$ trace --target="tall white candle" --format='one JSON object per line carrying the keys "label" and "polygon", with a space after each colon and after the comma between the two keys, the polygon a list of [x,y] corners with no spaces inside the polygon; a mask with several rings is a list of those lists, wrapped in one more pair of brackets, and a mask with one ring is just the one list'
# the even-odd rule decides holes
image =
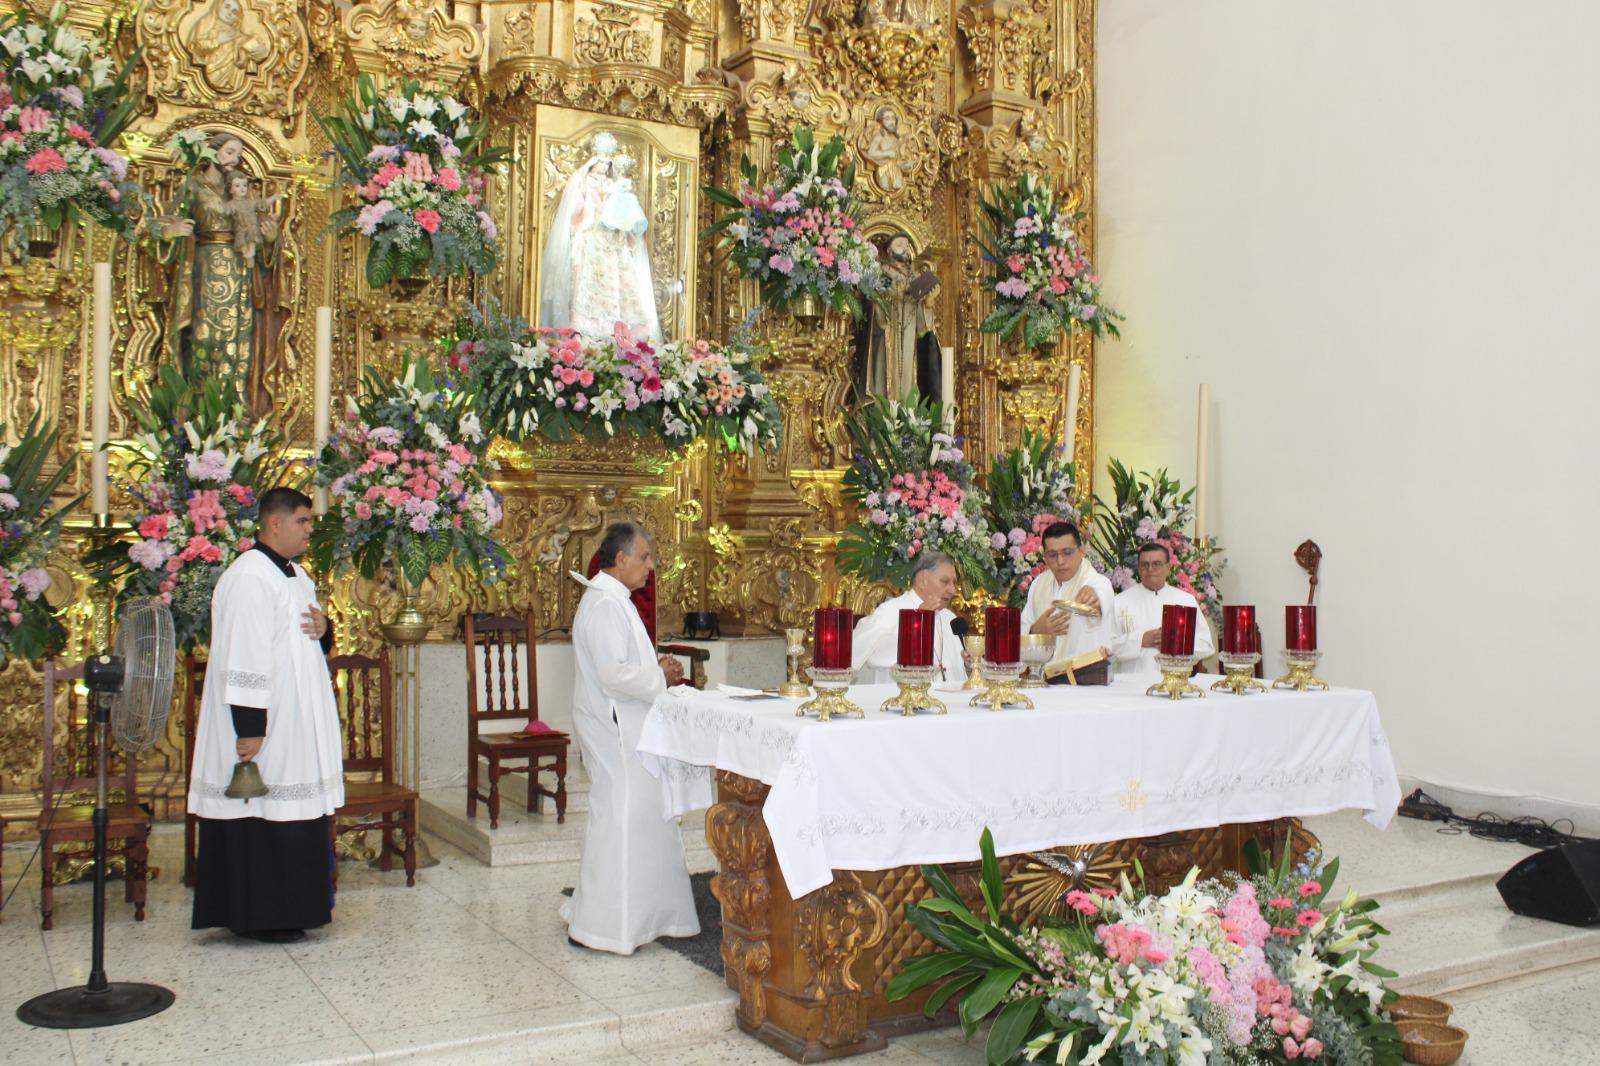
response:
{"label": "tall white candle", "polygon": [[109,514],[109,486],[107,445],[109,440],[110,406],[112,388],[111,379],[112,272],[110,262],[99,262],[93,266],[92,326],[93,387],[91,424],[93,445],[91,464],[92,511],[97,514]]}
{"label": "tall white candle", "polygon": [[[1063,411],[1063,427],[1062,431],[1065,454],[1068,461],[1073,461],[1075,454],[1076,423],[1081,394],[1082,363],[1073,360],[1069,366],[1066,396]],[[1080,486],[1087,482],[1085,472],[1077,471],[1077,480]]]}
{"label": "tall white candle", "polygon": [[1209,423],[1210,393],[1209,384],[1200,384],[1197,415],[1196,476],[1194,503],[1196,542],[1203,541],[1207,534],[1207,492],[1209,457]]}
{"label": "tall white candle", "polygon": [[955,348],[950,346],[941,346],[940,351],[940,399],[944,409],[944,416],[947,430],[953,427],[955,410]]}
{"label": "tall white candle", "polygon": [[[314,455],[319,455],[330,433],[332,332],[332,307],[321,306],[316,309],[315,338],[315,356],[313,428]],[[319,487],[316,493],[319,513],[327,507],[326,490]]]}

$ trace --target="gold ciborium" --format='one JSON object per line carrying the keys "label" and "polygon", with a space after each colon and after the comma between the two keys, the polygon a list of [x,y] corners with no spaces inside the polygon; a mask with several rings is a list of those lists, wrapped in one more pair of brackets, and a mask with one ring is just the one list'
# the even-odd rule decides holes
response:
{"label": "gold ciborium", "polygon": [[1190,679],[1196,660],[1194,655],[1156,655],[1156,661],[1161,670],[1163,680],[1147,688],[1147,694],[1179,700],[1191,695],[1202,699],[1205,692],[1191,683]]}
{"label": "gold ciborium", "polygon": [[1260,653],[1235,653],[1223,652],[1218,655],[1225,674],[1223,679],[1213,683],[1211,687],[1212,691],[1225,690],[1239,696],[1259,691],[1266,691],[1266,686],[1253,676],[1254,668],[1261,658]]}
{"label": "gold ciborium", "polygon": [[807,699],[811,694],[811,690],[801,679],[801,661],[805,651],[806,629],[797,627],[791,627],[784,630],[786,641],[786,650],[788,661],[788,676],[785,682],[778,690],[778,694],[787,698]]}
{"label": "gold ciborium", "polygon": [[970,706],[986,705],[993,711],[999,711],[1008,706],[1017,706],[1032,709],[1034,705],[1032,699],[1020,692],[1018,680],[1024,667],[1021,662],[1003,664],[993,663],[985,659],[980,662],[980,669],[986,689],[972,698]]}
{"label": "gold ciborium", "polygon": [[1026,688],[1034,688],[1045,687],[1046,683],[1043,676],[1044,667],[1052,658],[1057,640],[1057,636],[1053,634],[1039,634],[1029,633],[1021,636],[1020,654],[1025,668],[1019,687]]}
{"label": "gold ciborium", "polygon": [[803,716],[814,712],[819,722],[827,722],[834,716],[846,716],[865,717],[863,709],[849,701],[846,695],[855,673],[854,669],[822,668],[813,666],[810,671],[816,695],[797,709],[796,716]]}
{"label": "gold ciborium", "polygon": [[1316,689],[1327,691],[1330,687],[1326,681],[1316,677],[1314,671],[1322,653],[1316,650],[1293,650],[1285,649],[1284,656],[1289,670],[1285,675],[1274,680],[1272,689],[1291,688],[1301,692]]}
{"label": "gold ciborium", "polygon": [[944,703],[930,695],[930,687],[937,675],[937,669],[931,666],[917,667],[897,665],[893,670],[893,675],[899,687],[899,693],[885,701],[880,707],[880,711],[890,712],[898,710],[905,716],[912,716],[921,710],[943,715],[948,711]]}
{"label": "gold ciborium", "polygon": [[985,647],[985,638],[981,635],[969,635],[964,638],[964,648],[972,665],[971,672],[962,687],[967,690],[980,690],[985,688],[986,684],[980,675],[978,667],[983,658]]}

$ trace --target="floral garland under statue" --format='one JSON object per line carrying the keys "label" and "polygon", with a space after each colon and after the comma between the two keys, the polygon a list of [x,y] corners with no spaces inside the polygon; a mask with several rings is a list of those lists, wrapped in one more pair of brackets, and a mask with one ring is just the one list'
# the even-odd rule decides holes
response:
{"label": "floral garland under statue", "polygon": [[497,226],[482,202],[487,178],[510,155],[507,148],[485,148],[486,121],[453,96],[425,92],[412,80],[381,93],[365,72],[358,77],[355,96],[342,102],[335,116],[317,118],[339,158],[339,183],[352,187],[359,202],[335,212],[330,223],[342,234],[358,233],[370,240],[365,263],[366,281],[373,290],[426,273],[436,278],[490,273],[498,257]]}
{"label": "floral garland under statue", "polygon": [[360,398],[350,398],[343,421],[316,459],[315,484],[328,488],[331,503],[314,527],[309,556],[324,573],[352,567],[363,577],[374,581],[389,567],[404,602],[398,624],[427,629],[415,605],[416,594],[435,566],[451,562],[467,566],[484,582],[497,582],[508,564],[494,530],[502,520],[501,501],[486,480],[497,465],[485,456],[485,439],[468,392],[436,382],[424,356],[409,356],[400,377],[388,380],[369,367]]}
{"label": "floral garland under statue", "polygon": [[[42,470],[57,441],[55,428],[34,418],[13,447],[0,444],[0,670],[10,656],[32,661],[60,650],[67,635],[44,596],[52,580],[43,562],[59,540],[63,519],[82,497],[54,506],[52,498],[73,468],[64,464],[47,477]],[[0,424],[0,441],[5,439],[5,426]]]}
{"label": "floral garland under statue", "polygon": [[1109,578],[1118,592],[1136,585],[1139,546],[1152,542],[1166,546],[1175,562],[1167,582],[1195,596],[1200,608],[1210,617],[1214,632],[1221,632],[1222,596],[1218,581],[1226,563],[1221,550],[1211,538],[1196,543],[1184,531],[1193,521],[1193,488],[1186,490],[1163,469],[1153,473],[1135,473],[1113,458],[1107,465],[1113,490],[1112,503],[1097,498],[1092,545],[1093,561]]}
{"label": "floral garland under statue", "polygon": [[138,114],[143,97],[128,92],[127,80],[136,57],[130,58],[119,71],[99,40],[79,36],[66,22],[65,7],[57,3],[41,21],[23,8],[0,15],[0,47],[4,52],[5,70],[0,75],[0,229],[9,225],[11,246],[45,257],[54,252],[57,230],[84,217],[126,235],[130,202],[138,199],[139,187],[127,181],[127,160],[111,148]]}
{"label": "floral garland under statue", "polygon": [[168,365],[151,386],[147,407],[132,409],[140,431],[122,449],[129,455],[126,489],[137,503],[130,520],[135,536],[133,542],[115,541],[89,551],[84,562],[96,584],[120,585],[115,611],[132,602],[155,596],[170,608],[178,647],[186,653],[209,643],[212,596],[218,579],[239,554],[253,547],[258,492],[297,480],[280,438],[265,419],[252,423],[230,382],[212,377],[194,385]]}
{"label": "floral garland under statue", "polygon": [[702,232],[702,237],[720,236],[719,245],[740,276],[758,281],[763,306],[805,318],[817,317],[830,308],[860,320],[868,303],[882,303],[888,283],[875,246],[866,239],[859,224],[860,209],[854,197],[855,163],[838,168],[846,146],[838,134],[820,149],[810,128],[800,128],[778,153],[774,178],[761,186],[756,167],[747,156],[741,157],[741,181],[735,193],[709,186],[702,190],[714,203],[732,210]]}
{"label": "floral garland under statue", "polygon": [[988,477],[988,514],[997,580],[997,593],[1014,606],[1024,606],[1031,583],[1044,569],[1042,532],[1056,521],[1070,521],[1087,534],[1091,507],[1077,496],[1074,465],[1062,445],[1047,437],[1025,429],[1022,446],[995,458]]}

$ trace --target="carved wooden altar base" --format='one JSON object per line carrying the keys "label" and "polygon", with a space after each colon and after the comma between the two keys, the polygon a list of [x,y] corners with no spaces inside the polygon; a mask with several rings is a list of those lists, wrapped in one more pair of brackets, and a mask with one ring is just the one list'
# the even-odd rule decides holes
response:
{"label": "carved wooden altar base", "polygon": [[[930,990],[892,1004],[885,999],[888,983],[907,958],[935,949],[904,917],[905,905],[933,895],[914,865],[882,871],[834,871],[834,882],[794,901],[777,864],[761,810],[769,788],[760,782],[718,770],[718,802],[707,814],[707,839],[721,866],[711,885],[723,913],[722,955],[728,985],[740,994],[735,1018],[741,1029],[801,1063],[858,1055],[883,1048],[891,1036],[955,1023],[953,1010],[930,1022],[921,1012]],[[1140,859],[1149,889],[1158,893],[1181,881],[1193,865],[1207,877],[1244,869],[1244,848],[1251,839],[1280,850],[1292,825],[1297,854],[1316,842],[1291,818],[1274,822],[1223,826],[1106,844],[1102,853],[1110,861]],[[959,890],[977,905],[978,863],[945,866]],[[1002,858],[1002,869],[1008,876],[1023,857]]]}

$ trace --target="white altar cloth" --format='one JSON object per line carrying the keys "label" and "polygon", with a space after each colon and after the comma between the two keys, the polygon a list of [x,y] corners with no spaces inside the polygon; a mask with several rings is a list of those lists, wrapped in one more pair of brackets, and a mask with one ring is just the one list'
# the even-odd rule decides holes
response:
{"label": "white altar cloth", "polygon": [[1177,831],[1360,808],[1375,827],[1386,828],[1400,801],[1398,780],[1373,693],[1341,688],[1315,693],[1282,691],[1238,697],[1220,692],[1178,702],[1144,696],[1149,680],[1129,678],[1104,687],[1028,689],[1036,710],[969,708],[970,692],[937,692],[951,713],[910,718],[877,711],[894,686],[855,686],[848,695],[867,712],[866,720],[796,718],[797,700],[742,701],[727,693],[672,690],[657,699],[646,720],[637,750],[661,784],[669,818],[713,804],[712,767],[759,780],[771,786],[763,811],[777,859],[793,899],[831,883],[833,870],[879,870],[914,864],[977,860],[981,831],[990,828],[999,854],[1148,836]]}

